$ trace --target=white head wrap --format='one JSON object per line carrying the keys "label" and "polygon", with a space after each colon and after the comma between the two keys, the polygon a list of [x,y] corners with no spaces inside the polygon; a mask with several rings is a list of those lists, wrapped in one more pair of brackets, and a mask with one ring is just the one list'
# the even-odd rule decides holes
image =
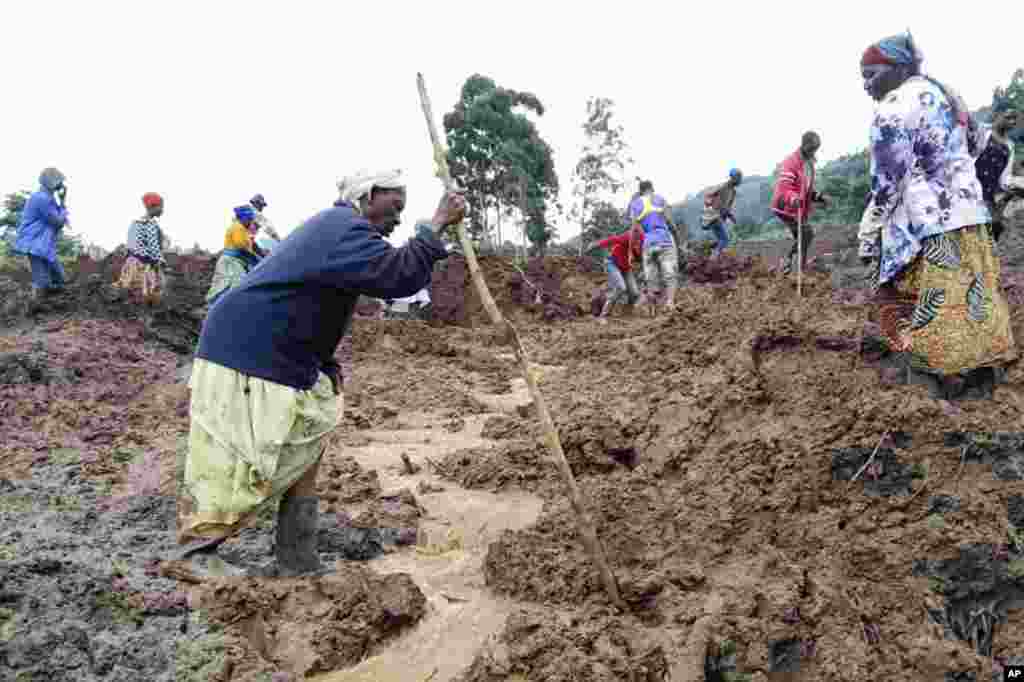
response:
{"label": "white head wrap", "polygon": [[363,169],[339,181],[337,185],[341,199],[358,206],[358,201],[369,193],[373,188],[386,189],[400,189],[405,186],[401,169],[383,170],[374,172]]}

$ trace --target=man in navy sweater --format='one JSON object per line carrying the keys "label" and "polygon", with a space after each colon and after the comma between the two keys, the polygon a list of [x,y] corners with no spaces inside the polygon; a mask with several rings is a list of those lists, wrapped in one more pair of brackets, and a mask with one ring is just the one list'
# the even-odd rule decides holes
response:
{"label": "man in navy sweater", "polygon": [[186,543],[177,558],[212,549],[245,526],[263,508],[280,500],[276,536],[275,565],[258,571],[264,575],[297,575],[322,571],[316,545],[318,502],[315,486],[318,466],[329,435],[339,423],[343,401],[341,369],[333,354],[348,329],[360,295],[383,299],[411,296],[429,283],[434,263],[448,256],[439,235],[465,215],[464,197],[450,193],[441,200],[429,229],[421,230],[404,246],[397,249],[384,240],[398,226],[405,203],[405,188],[399,171],[356,174],[339,185],[342,197],[330,208],[309,219],[276,247],[272,258],[265,259],[212,306],[202,330],[191,379],[191,424],[179,542]]}

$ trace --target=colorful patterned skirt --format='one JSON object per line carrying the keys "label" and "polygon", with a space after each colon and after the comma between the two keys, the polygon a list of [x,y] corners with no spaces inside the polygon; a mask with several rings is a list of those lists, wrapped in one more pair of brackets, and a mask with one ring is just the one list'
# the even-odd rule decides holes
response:
{"label": "colorful patterned skirt", "polygon": [[144,302],[155,303],[160,300],[164,287],[164,276],[162,270],[158,265],[145,262],[130,254],[126,259],[121,271],[120,277],[115,286],[140,293]]}
{"label": "colorful patterned skirt", "polygon": [[941,377],[965,376],[980,368],[997,368],[1017,357],[1007,302],[1000,286],[1000,264],[996,255],[990,224],[970,226],[924,239],[920,253],[894,281],[880,287],[877,296],[881,331],[890,349],[908,356],[910,369]]}

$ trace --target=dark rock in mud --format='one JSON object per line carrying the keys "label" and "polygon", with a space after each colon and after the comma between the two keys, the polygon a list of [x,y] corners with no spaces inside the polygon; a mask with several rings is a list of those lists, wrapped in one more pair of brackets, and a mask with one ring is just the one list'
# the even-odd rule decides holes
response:
{"label": "dark rock in mud", "polygon": [[996,479],[1006,481],[1024,480],[1024,433],[1014,432],[981,433],[965,432],[950,432],[945,435],[945,444],[949,447],[967,448],[964,455],[968,461],[974,461],[991,466]]}
{"label": "dark rock in mud", "polygon": [[[871,465],[858,477],[858,482],[863,481],[865,495],[877,496],[909,495],[911,491],[911,482],[913,478],[912,467],[899,462],[894,451],[889,448],[879,448]],[[854,448],[839,448],[832,451],[832,471],[833,479],[839,481],[850,481],[870,458],[875,448]]]}
{"label": "dark rock in mud", "polygon": [[1009,610],[1024,608],[1024,576],[1012,574],[1006,559],[997,559],[997,549],[988,544],[970,544],[961,546],[958,558],[946,560],[919,560],[914,562],[912,571],[915,576],[929,577],[931,590],[946,597],[944,610],[929,609],[929,616],[933,622],[943,627],[947,638],[965,641],[981,656],[990,656],[996,625],[1005,621]]}
{"label": "dark rock in mud", "polygon": [[694,255],[687,259],[682,269],[688,281],[694,284],[716,284],[734,281],[743,273],[748,272],[753,268],[755,260],[750,257],[738,257],[725,253],[716,258],[700,255]]}
{"label": "dark rock in mud", "polygon": [[1007,502],[1008,517],[1009,523],[1017,529],[1024,529],[1024,495],[1014,495],[1009,498]]}
{"label": "dark rock in mud", "polygon": [[798,673],[800,668],[802,646],[800,641],[795,639],[772,641],[769,646],[769,672]]}
{"label": "dark rock in mud", "polygon": [[336,514],[322,516],[318,533],[318,547],[321,553],[335,554],[345,559],[359,561],[369,560],[384,553],[384,545],[380,529],[374,528],[357,528],[352,525],[351,517],[341,512]]}
{"label": "dark rock in mud", "polygon": [[970,671],[968,672],[947,672],[944,677],[945,682],[977,682],[976,672]]}
{"label": "dark rock in mud", "polygon": [[960,510],[961,502],[959,496],[943,495],[932,495],[928,501],[928,514],[944,514],[956,512]]}
{"label": "dark rock in mud", "polygon": [[704,675],[705,682],[726,682],[730,673],[734,674],[738,671],[737,664],[737,654],[734,646],[730,641],[720,644],[717,651],[709,652],[705,658]]}

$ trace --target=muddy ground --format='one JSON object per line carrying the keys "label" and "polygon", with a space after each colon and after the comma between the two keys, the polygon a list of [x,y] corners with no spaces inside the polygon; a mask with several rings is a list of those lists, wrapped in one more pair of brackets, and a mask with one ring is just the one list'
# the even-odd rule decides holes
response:
{"label": "muddy ground", "polygon": [[[433,322],[360,320],[339,355],[346,367],[346,418],[328,450],[319,483],[322,499],[320,550],[337,571],[323,579],[274,581],[234,577],[241,567],[270,561],[273,514],[192,567],[161,561],[175,542],[175,502],[188,428],[187,371],[212,260],[197,258],[176,262],[168,303],[148,314],[108,287],[117,263],[84,263],[70,290],[30,320],[21,315],[18,282],[2,281],[5,331],[0,337],[0,680],[462,680],[968,680],[1001,679],[1001,667],[1024,657],[1024,435],[1024,368],[1015,364],[993,400],[952,403],[932,399],[924,387],[897,385],[862,304],[864,273],[848,252],[848,230],[824,230],[798,304],[793,281],[772,271],[780,244],[741,245],[737,258],[691,260],[675,314],[655,319],[618,313],[603,327],[589,314],[604,277],[592,261],[566,258],[528,264],[521,272],[509,261],[483,259],[495,298],[520,329],[567,455],[629,608],[612,607],[581,544],[564,490],[540,438],[535,411],[513,359],[487,325],[461,260],[452,259],[435,275]],[[1024,339],[1017,247],[1003,252],[1017,341]]]}

